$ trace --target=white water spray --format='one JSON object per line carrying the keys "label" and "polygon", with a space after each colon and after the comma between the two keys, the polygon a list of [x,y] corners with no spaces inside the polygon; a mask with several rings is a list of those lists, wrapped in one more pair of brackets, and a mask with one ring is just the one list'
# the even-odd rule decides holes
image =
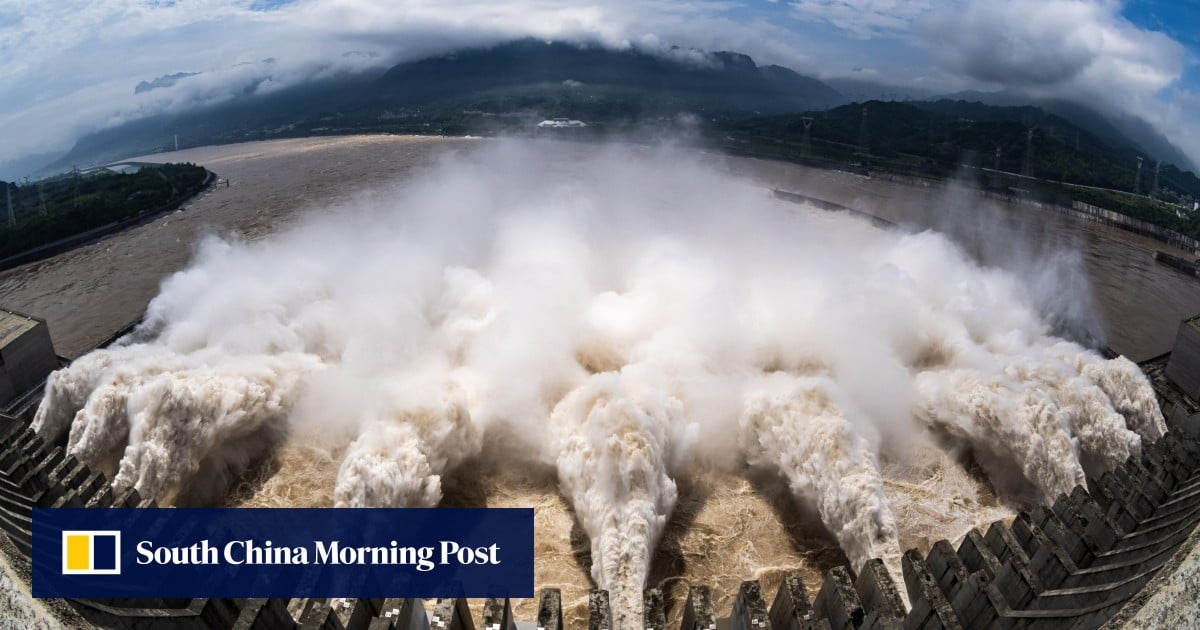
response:
{"label": "white water spray", "polygon": [[434,388],[433,392],[443,391],[444,395],[438,400],[399,409],[388,417],[369,421],[355,441],[350,446],[343,460],[334,491],[335,507],[435,507],[442,498],[441,475],[461,462],[463,458],[475,454],[481,446],[462,391],[457,387]]}
{"label": "white water spray", "polygon": [[874,451],[867,438],[854,428],[842,407],[833,400],[839,388],[827,378],[801,377],[776,374],[764,379],[759,389],[751,392],[741,421],[741,447],[751,465],[778,469],[786,479],[793,493],[815,503],[823,521],[835,536],[856,570],[871,558],[882,558],[893,575],[902,576],[897,526],[883,489],[883,482]]}
{"label": "white water spray", "polygon": [[1013,502],[1070,490],[1085,474],[1123,460],[1164,429],[1147,380],[1127,360],[1110,361],[1052,335],[1039,307],[1045,282],[1028,288],[1015,273],[978,265],[940,234],[884,231],[859,220],[784,203],[679,151],[499,142],[434,167],[420,178],[315,215],[295,228],[253,245],[209,238],[192,267],[170,278],[149,308],[138,342],[88,355],[51,377],[34,426],[50,440],[69,430],[70,452],[95,465],[116,462],[116,484],[164,501],[204,503],[281,441],[301,440],[341,463],[332,493],[336,505],[438,505],[444,476],[475,457],[552,463],[592,547],[592,577],[611,591],[619,627],[636,627],[654,551],[678,498],[675,481],[697,466],[766,467],[786,478],[797,500],[812,503],[853,564],[879,555],[894,569],[901,550],[879,463],[912,457],[915,436],[928,431],[973,454]]}
{"label": "white water spray", "polygon": [[674,448],[668,434],[685,421],[682,402],[656,391],[630,391],[629,376],[606,372],[596,376],[564,398],[551,413],[552,444],[559,453],[556,462],[560,483],[591,541],[593,578],[599,587],[609,589],[616,627],[635,628],[640,622],[641,599],[653,552],[678,498],[676,485],[666,469]]}

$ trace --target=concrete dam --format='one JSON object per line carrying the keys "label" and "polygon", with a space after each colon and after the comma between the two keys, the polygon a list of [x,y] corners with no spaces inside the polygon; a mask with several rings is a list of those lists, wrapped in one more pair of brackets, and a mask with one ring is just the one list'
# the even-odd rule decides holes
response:
{"label": "concrete dam", "polygon": [[[1172,600],[1171,586],[1198,579],[1200,501],[1200,317],[1182,323],[1174,352],[1143,363],[1168,420],[1169,432],[1118,467],[1047,504],[966,533],[958,547],[939,540],[927,555],[913,549],[903,554],[901,575],[892,575],[878,558],[858,567],[838,566],[827,572],[818,590],[809,593],[799,575],[786,576],[776,593],[764,593],[758,581],[743,581],[729,610],[714,610],[712,589],[702,585],[691,586],[685,601],[667,602],[659,588],[644,591],[644,628],[666,629],[668,608],[682,606],[681,630],[737,629],[909,629],[1175,627],[1197,618],[1195,600]],[[439,599],[430,614],[421,599],[316,599],[50,600],[48,606],[61,623],[70,627],[238,629],[307,628],[365,630],[487,629],[514,630],[525,627],[554,630],[565,628],[558,589],[541,590],[535,619],[515,620],[508,599],[487,599],[477,619],[464,599]],[[31,555],[31,510],[35,507],[153,507],[133,489],[114,492],[106,476],[64,453],[64,439],[47,443],[29,427],[44,381],[10,394],[0,418],[0,531],[0,544],[9,565],[21,579],[29,580]],[[5,313],[16,325],[4,340],[5,376],[44,377],[58,362],[50,355],[43,321]],[[608,591],[595,589],[589,595],[587,627],[592,630],[614,627]]]}

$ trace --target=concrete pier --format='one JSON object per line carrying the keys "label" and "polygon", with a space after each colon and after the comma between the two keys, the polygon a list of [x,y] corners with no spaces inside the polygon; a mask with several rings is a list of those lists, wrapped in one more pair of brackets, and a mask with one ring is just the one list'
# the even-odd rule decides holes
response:
{"label": "concrete pier", "polygon": [[772,604],[769,612],[772,628],[779,630],[817,630],[829,627],[828,620],[818,617],[810,602],[805,586],[798,575],[791,575],[785,577],[781,584]]}
{"label": "concrete pier", "polygon": [[769,627],[769,617],[767,607],[762,595],[761,585],[756,581],[744,581],[740,586],[738,595],[733,604],[730,619],[730,630],[761,630]]}
{"label": "concrete pier", "polygon": [[588,615],[588,630],[613,630],[613,622],[609,594],[608,590],[594,589],[589,592]]}
{"label": "concrete pier", "polygon": [[681,630],[716,630],[716,618],[711,600],[711,590],[705,586],[694,586],[689,589],[689,593],[682,617]]}
{"label": "concrete pier", "polygon": [[644,595],[643,604],[643,627],[647,630],[666,630],[667,624],[664,603],[664,598],[661,590],[655,588],[647,590]]}
{"label": "concrete pier", "polygon": [[538,630],[563,630],[561,606],[561,592],[557,589],[543,589],[539,598],[538,616],[536,621]]}
{"label": "concrete pier", "polygon": [[484,603],[482,618],[482,630],[517,630],[513,617],[510,603],[507,598],[488,598]]}
{"label": "concrete pier", "polygon": [[434,611],[429,618],[430,628],[434,630],[474,630],[474,625],[466,599],[460,598],[443,598],[436,601]]}

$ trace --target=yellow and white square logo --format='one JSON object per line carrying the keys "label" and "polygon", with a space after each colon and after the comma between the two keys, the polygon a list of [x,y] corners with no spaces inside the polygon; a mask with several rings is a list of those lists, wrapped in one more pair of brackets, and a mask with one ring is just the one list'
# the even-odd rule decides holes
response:
{"label": "yellow and white square logo", "polygon": [[62,531],[62,574],[67,575],[113,575],[120,574],[120,531]]}

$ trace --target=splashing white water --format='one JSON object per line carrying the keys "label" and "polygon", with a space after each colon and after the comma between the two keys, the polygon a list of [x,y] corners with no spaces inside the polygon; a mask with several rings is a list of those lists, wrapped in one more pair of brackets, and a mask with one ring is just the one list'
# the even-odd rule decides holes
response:
{"label": "splashing white water", "polygon": [[[284,431],[290,404],[304,379],[320,365],[312,356],[289,354],[243,362],[224,362],[219,366],[169,372],[147,379],[128,396],[125,411],[129,424],[129,440],[112,485],[117,491],[133,486],[142,496],[161,497],[192,479],[203,461],[218,469],[228,468],[237,474],[246,468],[250,460],[272,446]],[[244,442],[248,448],[228,451],[221,446]],[[105,425],[113,416],[100,416],[93,419]],[[85,447],[77,443],[74,448],[81,450]]]}
{"label": "splashing white water", "polygon": [[492,445],[504,445],[500,460],[551,462],[592,546],[593,579],[611,590],[619,627],[636,626],[654,549],[678,497],[675,480],[695,466],[759,466],[779,471],[800,501],[811,502],[854,564],[880,555],[894,568],[901,549],[877,462],[908,458],[925,430],[970,451],[1014,502],[1053,495],[1129,455],[1162,432],[1162,418],[1146,379],[1127,360],[1110,361],[1052,335],[1039,306],[1045,298],[1063,302],[1061,289],[977,264],[940,234],[882,231],[864,222],[779,202],[683,153],[611,147],[496,143],[472,155],[448,160],[416,180],[311,218],[294,229],[254,245],[211,239],[202,244],[193,266],[165,282],[135,343],[87,355],[50,378],[35,426],[51,440],[69,429],[70,452],[96,465],[116,457],[116,482],[157,499],[203,503],[280,440],[303,437],[341,460],[333,495],[337,505],[437,505],[443,477]]}
{"label": "splashing white water", "polygon": [[[46,387],[49,393],[35,420],[35,429],[47,436],[79,402],[80,382],[92,385],[91,395],[75,414],[68,442],[68,452],[85,462],[101,465],[110,453],[124,447],[112,485],[117,493],[132,487],[145,497],[165,499],[184,489],[198,496],[216,496],[254,460],[275,445],[286,431],[289,408],[305,378],[321,366],[314,356],[294,353],[238,359],[223,357],[216,367],[195,356],[161,355],[152,351],[137,357],[139,347],[121,347],[94,353],[58,374]],[[206,472],[202,488],[184,488],[204,465]],[[242,448],[226,448],[231,444],[241,444]]]}
{"label": "splashing white water", "polygon": [[893,575],[902,575],[897,526],[884,492],[883,483],[874,452],[865,436],[851,425],[842,406],[834,401],[838,386],[827,378],[797,377],[776,373],[764,379],[761,389],[751,392],[741,421],[741,447],[752,465],[777,468],[786,478],[793,493],[815,502],[823,521],[833,532],[856,570],[871,558],[882,558]]}
{"label": "splashing white water", "polygon": [[444,390],[445,396],[431,403],[392,408],[400,410],[390,417],[370,421],[350,446],[341,466],[334,491],[334,499],[336,507],[385,507],[394,506],[433,507],[442,499],[441,475],[480,449],[479,437],[472,424],[463,391],[455,387],[434,388],[430,391]]}
{"label": "splashing white water", "polygon": [[[71,428],[72,419],[92,399],[98,399],[96,392],[103,380],[120,380],[116,367],[122,364],[126,369],[121,372],[133,378],[156,371],[157,361],[137,361],[143,356],[143,352],[124,350],[120,348],[112,348],[107,350],[94,352],[79,358],[71,364],[70,369],[53,372],[48,378],[42,403],[36,413],[31,427],[43,436],[55,436]],[[126,431],[122,431],[117,440],[123,440]],[[97,400],[94,405],[104,404]]]}
{"label": "splashing white water", "polygon": [[1154,392],[1148,385],[1145,375],[1137,365],[1123,356],[1107,361],[1093,353],[1081,352],[1070,343],[1059,343],[1051,347],[1051,351],[1078,371],[1083,377],[1096,384],[1108,398],[1115,410],[1123,416],[1129,428],[1145,439],[1156,440],[1167,431],[1165,421]]}
{"label": "splashing white water", "polygon": [[676,485],[666,469],[674,446],[669,438],[670,432],[685,422],[681,401],[656,391],[630,392],[629,374],[604,373],[594,376],[559,402],[551,415],[552,444],[559,453],[556,463],[562,490],[573,505],[591,542],[593,578],[600,588],[609,589],[616,627],[635,628],[640,621],[641,601],[651,557],[678,497]]}

